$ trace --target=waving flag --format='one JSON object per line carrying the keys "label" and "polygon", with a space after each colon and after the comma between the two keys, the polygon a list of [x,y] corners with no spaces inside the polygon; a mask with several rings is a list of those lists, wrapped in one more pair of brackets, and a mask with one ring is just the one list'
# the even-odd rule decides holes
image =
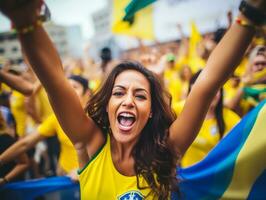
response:
{"label": "waving flag", "polygon": [[[76,200],[80,199],[78,195],[75,194],[79,192],[79,184],[75,182],[72,181],[69,177],[63,176],[61,177],[56,177],[44,178],[32,180],[17,182],[8,184],[3,187],[0,187],[0,192],[1,200],[34,200],[38,197],[46,195],[52,192],[56,192],[62,195],[60,195],[61,198],[65,200]],[[67,196],[63,194],[66,192]]]}
{"label": "waving flag", "polygon": [[126,14],[123,18],[124,21],[129,21],[134,17],[135,13],[144,8],[150,4],[156,1],[157,0],[132,0],[127,6],[125,9]]}
{"label": "waving flag", "polygon": [[[181,180],[180,187],[181,195],[173,194],[171,199],[204,200],[210,200],[223,199],[221,200],[243,199],[254,200],[265,199],[266,173],[266,100],[265,100],[243,118],[238,125],[233,128],[207,156],[205,159],[191,167],[183,169],[177,169]],[[79,185],[72,182],[68,177],[55,177],[46,179],[32,180],[24,182],[11,183],[6,185],[0,189],[1,199],[6,200],[12,199],[21,200],[32,200],[39,196],[41,196],[53,191],[62,192],[67,189],[73,194],[79,190]],[[75,199],[69,196],[63,199]]]}
{"label": "waving flag", "polygon": [[[225,199],[246,199],[250,200],[265,199],[266,179],[266,99],[242,119],[239,124],[232,129],[228,134],[208,155],[204,160],[191,167],[179,170],[181,180],[181,197],[191,200],[198,200],[202,199],[206,200]],[[177,196],[172,199],[178,199]]]}
{"label": "waving flag", "polygon": [[196,51],[197,45],[201,42],[202,38],[202,37],[195,22],[193,21],[192,20],[190,24],[191,32],[189,43],[189,55],[193,57],[197,55]]}
{"label": "waving flag", "polygon": [[113,15],[112,26],[112,32],[115,34],[125,35],[132,36],[144,39],[150,39],[150,40],[154,39],[153,17],[152,16],[153,12],[153,8],[150,6],[146,6],[149,4],[153,2],[154,1],[149,0],[145,0],[139,1],[134,0],[129,4],[130,0],[113,0],[113,10],[112,17]]}

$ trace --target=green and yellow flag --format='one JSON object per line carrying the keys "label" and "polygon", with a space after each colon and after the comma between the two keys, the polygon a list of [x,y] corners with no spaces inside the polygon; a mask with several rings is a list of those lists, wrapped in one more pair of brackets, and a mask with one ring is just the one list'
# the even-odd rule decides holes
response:
{"label": "green and yellow flag", "polygon": [[146,39],[153,40],[154,38],[153,18],[152,13],[153,15],[153,10],[152,6],[147,6],[156,0],[141,0],[143,1],[135,0],[113,0],[113,10],[112,17],[113,15],[112,26],[112,32],[115,34],[125,35],[137,37],[142,39]]}

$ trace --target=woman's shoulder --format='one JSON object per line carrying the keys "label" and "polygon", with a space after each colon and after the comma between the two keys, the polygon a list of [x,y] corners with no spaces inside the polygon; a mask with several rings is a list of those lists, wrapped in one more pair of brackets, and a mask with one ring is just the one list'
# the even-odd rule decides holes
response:
{"label": "woman's shoulder", "polygon": [[104,155],[107,155],[105,154],[109,152],[107,152],[110,148],[109,149],[110,145],[110,137],[108,133],[105,139],[105,141],[101,147],[100,145],[100,148],[91,156],[89,160],[84,166],[85,167],[80,168],[78,171],[78,173],[79,175],[89,167],[92,165],[94,165],[94,163],[98,161],[98,163],[101,159],[104,163],[103,159],[104,161]]}

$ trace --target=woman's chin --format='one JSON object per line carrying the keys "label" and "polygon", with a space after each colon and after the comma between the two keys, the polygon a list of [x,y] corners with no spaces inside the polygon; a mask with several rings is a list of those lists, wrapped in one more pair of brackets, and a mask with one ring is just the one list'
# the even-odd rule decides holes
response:
{"label": "woman's chin", "polygon": [[128,143],[135,142],[137,139],[136,135],[132,132],[118,131],[115,133],[113,133],[113,137],[115,138],[116,142],[121,143]]}

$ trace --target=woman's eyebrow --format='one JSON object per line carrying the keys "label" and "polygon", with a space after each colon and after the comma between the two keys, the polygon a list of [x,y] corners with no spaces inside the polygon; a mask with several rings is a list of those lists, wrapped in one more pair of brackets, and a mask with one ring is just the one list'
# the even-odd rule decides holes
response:
{"label": "woman's eyebrow", "polygon": [[[148,94],[148,91],[146,89],[142,88],[136,88],[135,91],[137,92],[141,92],[142,91]],[[112,88],[114,89],[117,88],[126,89],[126,87],[121,85],[116,85]]]}
{"label": "woman's eyebrow", "polygon": [[126,89],[124,86],[120,85],[114,85],[113,89],[117,87],[117,88]]}
{"label": "woman's eyebrow", "polygon": [[141,92],[142,91],[148,94],[148,91],[146,89],[142,88],[136,88],[135,91],[137,92]]}

